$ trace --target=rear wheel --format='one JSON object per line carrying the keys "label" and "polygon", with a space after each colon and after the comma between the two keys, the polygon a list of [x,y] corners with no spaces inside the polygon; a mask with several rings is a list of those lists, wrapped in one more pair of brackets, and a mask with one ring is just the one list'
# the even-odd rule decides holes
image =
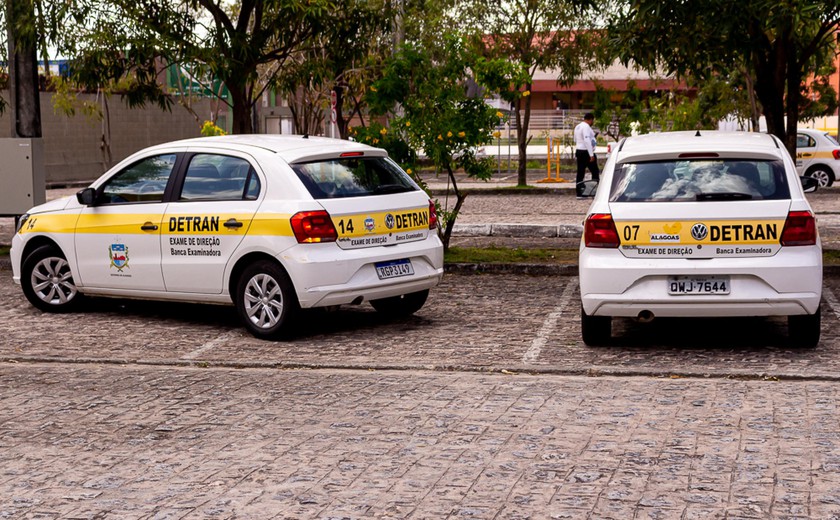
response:
{"label": "rear wheel", "polygon": [[819,165],[814,167],[808,171],[807,175],[817,180],[821,188],[830,187],[833,183],[835,179],[832,171],[826,166]]}
{"label": "rear wheel", "polygon": [[609,316],[595,316],[587,315],[581,306],[581,326],[582,338],[585,344],[589,346],[598,346],[607,343],[611,338],[611,324],[612,318]]}
{"label": "rear wheel", "polygon": [[275,339],[286,335],[291,332],[294,317],[298,312],[299,306],[293,286],[286,273],[279,265],[267,260],[260,260],[246,268],[240,276],[235,295],[235,305],[245,326],[254,336],[264,339]]}
{"label": "rear wheel", "polygon": [[69,264],[60,250],[54,246],[46,245],[38,248],[28,255],[22,264],[21,277],[21,284],[24,294],[31,304],[41,310],[48,312],[68,312],[77,309],[82,296],[78,291],[73,279]]}
{"label": "rear wheel", "polygon": [[369,301],[376,311],[385,315],[392,317],[399,317],[411,315],[421,309],[425,303],[429,293],[429,289],[394,297],[373,300]]}
{"label": "rear wheel", "polygon": [[816,313],[811,315],[796,315],[788,316],[789,340],[790,346],[805,348],[812,348],[817,346],[820,337],[821,319],[821,310],[819,307]]}

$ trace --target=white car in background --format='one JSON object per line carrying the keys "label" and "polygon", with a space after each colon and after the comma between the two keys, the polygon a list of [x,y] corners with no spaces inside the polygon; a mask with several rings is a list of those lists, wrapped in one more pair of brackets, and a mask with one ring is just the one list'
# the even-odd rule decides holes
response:
{"label": "white car in background", "polygon": [[774,136],[758,133],[700,131],[650,134],[626,138],[613,149],[585,221],[579,256],[582,337],[587,345],[603,344],[611,338],[612,317],[637,318],[642,321],[668,317],[787,316],[792,346],[816,346],[820,336],[820,302],[822,291],[822,249],[814,215],[803,193],[803,183],[810,191],[818,186],[814,178],[801,180],[783,144]]}
{"label": "white car in background", "polygon": [[191,139],[149,147],[124,160],[76,195],[35,207],[22,217],[12,243],[13,278],[33,306],[50,313],[74,310],[84,295],[233,304],[247,329],[258,338],[274,338],[289,331],[299,309],[370,302],[377,311],[395,315],[410,314],[424,306],[430,288],[438,284],[443,274],[443,248],[437,233],[435,205],[420,187],[381,149],[347,141],[301,136],[242,135]]}
{"label": "white car in background", "polygon": [[796,168],[800,175],[812,177],[818,180],[821,187],[831,186],[840,176],[840,143],[827,132],[813,129],[797,129]]}

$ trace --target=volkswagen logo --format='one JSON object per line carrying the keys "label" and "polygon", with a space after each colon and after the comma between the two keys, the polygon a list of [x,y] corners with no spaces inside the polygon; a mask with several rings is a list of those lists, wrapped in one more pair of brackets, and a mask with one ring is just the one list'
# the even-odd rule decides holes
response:
{"label": "volkswagen logo", "polygon": [[393,215],[389,213],[389,214],[386,215],[385,220],[385,224],[388,229],[393,229],[393,228],[395,224],[395,219]]}
{"label": "volkswagen logo", "polygon": [[696,240],[700,241],[707,237],[708,233],[708,229],[706,225],[702,223],[697,223],[692,226],[691,231],[691,236]]}

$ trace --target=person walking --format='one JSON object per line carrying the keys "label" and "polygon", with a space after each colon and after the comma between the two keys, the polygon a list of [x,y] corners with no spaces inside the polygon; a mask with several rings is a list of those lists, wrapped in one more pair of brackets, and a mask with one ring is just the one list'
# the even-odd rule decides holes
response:
{"label": "person walking", "polygon": [[586,169],[588,167],[591,173],[592,180],[598,182],[600,173],[595,154],[595,145],[596,141],[595,134],[591,126],[594,121],[594,115],[591,113],[585,113],[583,121],[574,128],[575,154],[577,163],[576,190],[577,197],[582,197],[584,187],[583,183]]}

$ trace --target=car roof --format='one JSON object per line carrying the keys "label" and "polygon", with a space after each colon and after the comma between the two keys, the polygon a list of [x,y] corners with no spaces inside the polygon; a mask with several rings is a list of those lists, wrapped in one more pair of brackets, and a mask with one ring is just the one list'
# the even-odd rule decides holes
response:
{"label": "car roof", "polygon": [[699,130],[643,134],[626,138],[618,147],[617,162],[628,162],[675,158],[681,154],[690,153],[717,153],[721,157],[768,157],[779,158],[785,150],[776,138],[768,134],[755,132],[731,132]]}
{"label": "car roof", "polygon": [[316,160],[320,158],[332,157],[347,152],[362,152],[366,155],[375,156],[387,156],[384,150],[353,141],[320,137],[295,135],[259,134],[238,134],[232,135],[192,138],[162,144],[157,147],[181,146],[194,147],[210,147],[220,149],[237,150],[247,152],[254,149],[261,149],[276,153],[284,160],[291,163],[307,160]]}

